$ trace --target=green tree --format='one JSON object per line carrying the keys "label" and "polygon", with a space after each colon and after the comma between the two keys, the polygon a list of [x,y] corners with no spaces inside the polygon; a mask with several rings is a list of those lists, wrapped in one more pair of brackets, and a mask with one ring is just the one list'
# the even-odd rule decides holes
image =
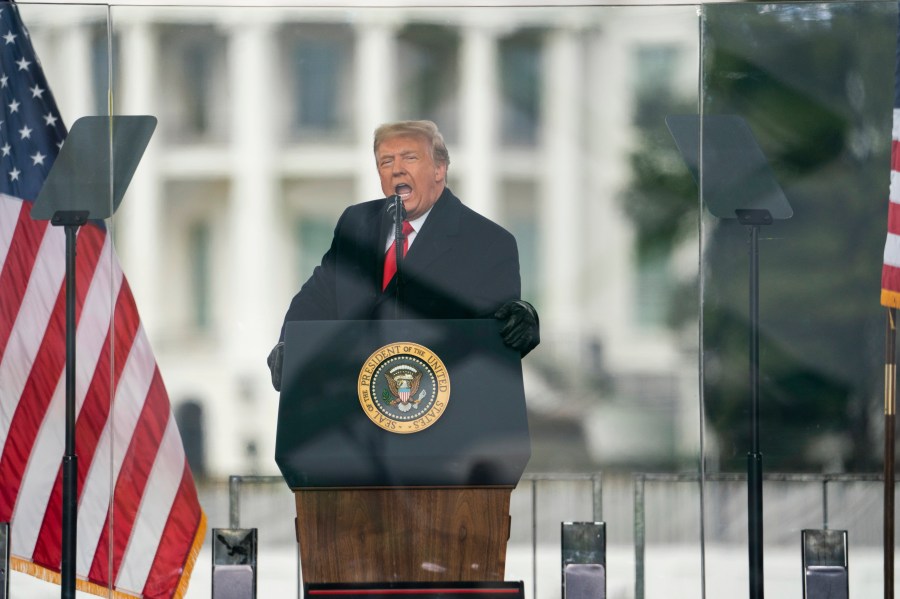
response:
{"label": "green tree", "polygon": [[[881,461],[878,414],[882,388],[883,312],[877,303],[887,207],[891,105],[896,28],[895,4],[850,3],[838,5],[725,4],[704,7],[702,92],[704,114],[736,114],[746,119],[794,210],[793,218],[762,228],[760,247],[760,343],[761,441],[767,470],[874,469]],[[732,220],[716,220],[703,211],[702,286],[694,282],[681,289],[671,317],[673,326],[696,314],[698,289],[702,289],[704,392],[707,421],[716,435],[721,469],[743,470],[749,445],[748,230]],[[643,148],[632,157],[634,184],[625,198],[627,209],[637,226],[641,249],[673,247],[696,224],[698,195],[685,170],[672,172],[663,147],[673,145],[648,127]]]}

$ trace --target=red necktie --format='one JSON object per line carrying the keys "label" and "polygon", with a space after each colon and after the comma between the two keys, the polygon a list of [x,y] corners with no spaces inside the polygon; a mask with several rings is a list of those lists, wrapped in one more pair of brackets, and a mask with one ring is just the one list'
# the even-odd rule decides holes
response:
{"label": "red necktie", "polygon": [[[398,240],[395,239],[393,244],[388,248],[385,257],[383,279],[383,291],[387,287],[389,282],[393,278],[397,271],[396,254],[396,245]],[[403,237],[402,254],[405,258],[408,248],[408,237],[414,230],[413,226],[407,221],[403,221],[402,226],[402,239]]]}

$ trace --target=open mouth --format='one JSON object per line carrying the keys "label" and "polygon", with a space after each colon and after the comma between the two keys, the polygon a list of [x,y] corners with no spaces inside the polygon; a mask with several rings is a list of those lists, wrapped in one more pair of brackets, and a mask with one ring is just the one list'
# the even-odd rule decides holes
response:
{"label": "open mouth", "polygon": [[400,196],[402,200],[405,200],[411,195],[412,189],[408,184],[402,183],[395,186],[395,193]]}

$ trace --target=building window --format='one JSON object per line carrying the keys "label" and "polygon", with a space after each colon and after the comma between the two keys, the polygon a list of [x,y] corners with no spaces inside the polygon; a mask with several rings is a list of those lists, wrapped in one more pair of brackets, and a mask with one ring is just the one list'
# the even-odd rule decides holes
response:
{"label": "building window", "polygon": [[671,45],[647,45],[637,47],[634,56],[636,81],[634,83],[635,95],[634,124],[638,127],[647,127],[656,124],[673,104],[675,95],[674,79],[679,58],[678,49]]}
{"label": "building window", "polygon": [[670,310],[674,285],[670,254],[667,250],[649,249],[637,252],[635,317],[635,321],[640,328],[650,330],[658,329],[664,327]]}
{"label": "building window", "polygon": [[186,459],[193,475],[197,479],[204,479],[207,475],[207,462],[205,452],[206,439],[204,422],[205,418],[202,399],[192,397],[181,402],[174,408],[174,415],[181,438]]}
{"label": "building window", "polygon": [[180,143],[225,142],[228,107],[226,51],[228,40],[213,27],[204,25],[169,25],[162,28],[160,38],[161,57],[160,66],[160,84],[165,93],[161,95],[162,101],[160,107],[162,131],[169,140]]}
{"label": "building window", "polygon": [[540,126],[541,96],[542,31],[534,29],[525,29],[499,40],[501,112],[501,140],[505,145],[522,146],[532,146],[537,144]]}
{"label": "building window", "polygon": [[459,36],[456,30],[435,25],[416,24],[405,27],[398,36],[397,89],[398,110],[402,119],[427,119],[435,122],[449,143],[458,139],[459,104],[458,100],[459,80]]}
{"label": "building window", "polygon": [[296,246],[298,253],[297,262],[300,266],[300,272],[306,277],[310,276],[314,270],[321,262],[322,257],[329,249],[334,228],[335,220],[330,218],[313,216],[300,219],[296,224]]}
{"label": "building window", "polygon": [[295,259],[284,266],[290,270],[286,274],[292,278],[292,287],[297,288],[312,275],[313,271],[321,262],[323,256],[329,249],[336,222],[347,205],[353,202],[355,187],[353,178],[311,178],[285,180],[283,188],[286,222],[290,228],[286,230],[293,243],[291,256]]}
{"label": "building window", "polygon": [[538,250],[539,246],[538,209],[537,189],[533,182],[521,181],[506,181],[502,185],[500,224],[514,235],[517,243],[519,256],[522,298],[536,305],[540,305],[539,257]]}
{"label": "building window", "polygon": [[355,94],[353,85],[352,58],[354,54],[354,39],[352,29],[347,25],[324,24],[305,24],[285,28],[282,37],[282,47],[284,66],[290,92],[286,114],[290,127],[290,134],[293,140],[311,136],[345,140],[353,134],[353,109],[352,100]]}
{"label": "building window", "polygon": [[197,329],[205,330],[210,326],[211,292],[211,265],[210,261],[211,247],[211,234],[209,224],[203,221],[199,221],[192,224],[189,229],[189,240],[190,278],[192,302],[192,320]]}
{"label": "building window", "polygon": [[227,257],[222,245],[226,239],[228,223],[230,187],[226,180],[198,180],[167,181],[162,192],[163,203],[161,208],[167,219],[165,241],[159,248],[162,272],[167,273],[165,295],[167,301],[158,306],[164,338],[178,344],[193,338],[211,340],[220,322],[219,313],[223,302],[227,303],[230,299],[221,292],[231,283],[232,269],[227,268]]}

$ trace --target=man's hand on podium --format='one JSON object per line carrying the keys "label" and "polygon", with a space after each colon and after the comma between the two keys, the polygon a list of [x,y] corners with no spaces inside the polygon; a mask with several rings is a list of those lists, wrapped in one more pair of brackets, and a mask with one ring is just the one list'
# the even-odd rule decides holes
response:
{"label": "man's hand on podium", "polygon": [[538,345],[540,341],[539,330],[539,319],[536,311],[530,303],[522,300],[513,300],[505,304],[495,312],[494,316],[504,322],[501,334],[504,342],[507,346],[520,352],[523,357]]}
{"label": "man's hand on podium", "polygon": [[267,357],[267,363],[270,370],[273,388],[280,393],[282,374],[282,369],[284,350],[284,342],[278,342]]}
{"label": "man's hand on podium", "polygon": [[[540,341],[539,330],[539,319],[536,311],[530,303],[522,300],[514,300],[505,304],[495,312],[494,316],[503,322],[501,333],[504,343],[509,347],[519,352],[523,357],[538,345]],[[282,370],[284,351],[284,342],[279,342],[273,348],[267,358],[267,363],[270,370],[272,383],[275,390],[280,392],[281,388]]]}

